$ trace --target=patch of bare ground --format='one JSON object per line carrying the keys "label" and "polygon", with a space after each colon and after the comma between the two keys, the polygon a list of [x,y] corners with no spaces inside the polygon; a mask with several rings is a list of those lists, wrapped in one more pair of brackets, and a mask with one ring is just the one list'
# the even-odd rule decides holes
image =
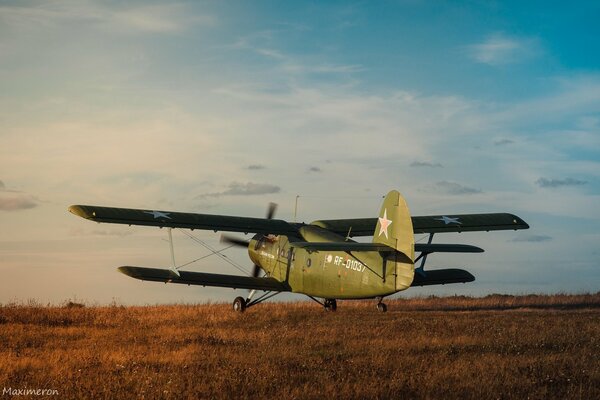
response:
{"label": "patch of bare ground", "polygon": [[149,306],[141,307],[89,307],[67,303],[62,307],[8,304],[0,307],[0,385],[7,389],[37,388],[58,390],[57,398],[147,399],[246,398],[309,399],[336,398],[360,399],[411,398],[497,398],[510,399],[537,398],[600,399],[600,293],[585,295],[454,297],[389,300],[389,311],[384,314],[375,311],[374,301],[339,301],[337,313],[327,313],[311,302],[261,304],[240,315],[233,312],[229,304]]}

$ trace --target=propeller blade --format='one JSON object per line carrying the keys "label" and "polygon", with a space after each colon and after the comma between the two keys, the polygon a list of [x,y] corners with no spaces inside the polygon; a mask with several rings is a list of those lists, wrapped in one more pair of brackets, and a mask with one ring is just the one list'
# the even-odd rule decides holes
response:
{"label": "propeller blade", "polygon": [[247,248],[248,247],[250,243],[248,240],[242,239],[227,235],[221,235],[220,241],[223,243],[226,243],[238,246]]}
{"label": "propeller blade", "polygon": [[272,202],[268,204],[269,205],[266,218],[270,220],[271,218],[272,220],[274,216],[277,208],[277,204]]}
{"label": "propeller blade", "polygon": [[[220,239],[221,243],[226,243],[242,247],[249,247],[250,241],[223,234]],[[268,208],[266,218],[270,220],[273,219],[277,209],[277,204],[270,202]],[[255,264],[253,268],[252,275],[255,278],[260,276],[261,270],[259,266]],[[251,291],[249,298],[251,297],[254,291]]]}

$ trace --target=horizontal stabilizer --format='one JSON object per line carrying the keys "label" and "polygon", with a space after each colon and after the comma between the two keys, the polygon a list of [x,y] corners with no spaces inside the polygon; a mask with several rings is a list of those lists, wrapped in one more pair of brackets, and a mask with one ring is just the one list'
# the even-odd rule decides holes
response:
{"label": "horizontal stabilizer", "polygon": [[448,269],[428,270],[426,271],[415,269],[414,279],[411,285],[413,287],[418,286],[439,285],[455,283],[465,283],[474,281],[475,278],[472,274],[465,270],[457,269]]}
{"label": "horizontal stabilizer", "polygon": [[415,244],[415,252],[432,253],[438,252],[449,253],[480,253],[485,251],[483,249],[472,245],[454,244]]}
{"label": "horizontal stabilizer", "polygon": [[221,287],[237,289],[244,289],[270,291],[284,292],[290,290],[289,286],[284,283],[268,277],[252,277],[229,275],[205,273],[185,271],[179,271],[179,277],[172,270],[129,266],[124,266],[117,268],[120,272],[130,277],[146,281],[152,281],[168,283],[178,283],[182,284]]}
{"label": "horizontal stabilizer", "polygon": [[311,251],[367,251],[390,252],[395,252],[396,250],[384,244],[376,243],[360,243],[351,241],[349,242],[290,242],[290,246],[305,249]]}
{"label": "horizontal stabilizer", "polygon": [[396,260],[397,261],[413,264],[412,258],[398,250],[392,248],[383,243],[360,243],[351,241],[349,242],[290,242],[290,246],[301,248],[311,251],[333,251],[356,252],[381,252],[395,254]]}

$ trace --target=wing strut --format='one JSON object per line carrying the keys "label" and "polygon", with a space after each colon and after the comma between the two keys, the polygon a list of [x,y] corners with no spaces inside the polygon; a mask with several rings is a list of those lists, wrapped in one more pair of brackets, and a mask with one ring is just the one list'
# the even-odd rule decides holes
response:
{"label": "wing strut", "polygon": [[[423,252],[417,259],[417,260],[422,257],[422,259],[421,263],[419,267],[415,269],[415,273],[416,272],[423,276],[427,276],[426,275],[424,271],[424,268],[427,257],[429,253]],[[430,233],[427,244],[431,244],[434,236],[434,233]]]}
{"label": "wing strut", "polygon": [[169,240],[170,249],[172,262],[172,266],[171,271],[177,275],[180,278],[180,274],[177,268],[175,260],[174,248],[173,243],[172,232],[172,228],[168,227],[170,228],[167,228]]}

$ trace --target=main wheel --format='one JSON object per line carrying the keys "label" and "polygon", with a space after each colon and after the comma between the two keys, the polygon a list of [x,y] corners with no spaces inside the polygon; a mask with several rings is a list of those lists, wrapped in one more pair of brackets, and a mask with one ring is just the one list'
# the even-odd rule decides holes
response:
{"label": "main wheel", "polygon": [[337,310],[337,303],[335,299],[326,299],[324,303],[324,307],[326,311],[331,311],[333,312]]}
{"label": "main wheel", "polygon": [[380,312],[387,312],[387,307],[385,303],[378,303],[377,306],[377,310]]}
{"label": "main wheel", "polygon": [[245,311],[246,307],[246,300],[242,297],[236,297],[233,302],[233,310],[241,313]]}

